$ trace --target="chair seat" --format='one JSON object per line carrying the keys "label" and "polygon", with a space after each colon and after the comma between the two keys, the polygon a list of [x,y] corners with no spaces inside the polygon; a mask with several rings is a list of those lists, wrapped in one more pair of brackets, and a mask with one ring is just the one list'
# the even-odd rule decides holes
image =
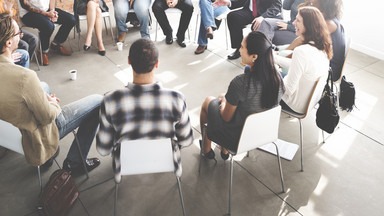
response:
{"label": "chair seat", "polygon": [[287,114],[296,118],[302,119],[305,118],[306,114],[307,113],[298,113],[294,111],[288,110],[284,110],[286,109],[282,108],[282,111]]}

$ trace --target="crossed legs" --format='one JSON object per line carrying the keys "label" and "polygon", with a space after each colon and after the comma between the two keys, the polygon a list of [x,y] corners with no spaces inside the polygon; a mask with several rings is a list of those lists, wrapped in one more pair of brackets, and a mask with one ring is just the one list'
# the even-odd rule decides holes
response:
{"label": "crossed legs", "polygon": [[103,51],[105,50],[102,39],[102,16],[101,14],[102,12],[98,4],[93,1],[89,1],[87,5],[87,31],[85,43],[86,46],[90,46],[92,41],[92,34],[94,28],[97,39],[97,43],[99,51]]}

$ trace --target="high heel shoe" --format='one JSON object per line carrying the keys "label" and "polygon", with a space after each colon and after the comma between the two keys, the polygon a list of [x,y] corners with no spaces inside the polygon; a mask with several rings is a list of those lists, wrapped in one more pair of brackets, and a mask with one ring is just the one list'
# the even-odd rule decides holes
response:
{"label": "high heel shoe", "polygon": [[104,56],[105,56],[106,52],[105,50],[100,51],[99,49],[98,53],[99,55]]}
{"label": "high heel shoe", "polygon": [[90,48],[90,46],[84,45],[83,47],[84,51],[88,51]]}
{"label": "high heel shoe", "polygon": [[220,153],[221,157],[224,161],[228,159],[229,157],[229,153],[225,154],[221,151]]}
{"label": "high heel shoe", "polygon": [[[204,153],[201,151],[202,158],[203,156],[204,158],[212,160],[212,159],[216,161],[215,157],[215,153],[214,152],[211,148],[210,151],[208,153]],[[199,140],[200,147],[202,150],[202,140]]]}

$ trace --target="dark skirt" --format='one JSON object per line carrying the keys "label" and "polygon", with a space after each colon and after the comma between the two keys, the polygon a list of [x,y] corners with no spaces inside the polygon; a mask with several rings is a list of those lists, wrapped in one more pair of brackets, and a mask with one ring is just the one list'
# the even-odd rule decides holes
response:
{"label": "dark skirt", "polygon": [[[87,10],[87,8],[88,0],[79,0],[75,1],[77,2],[76,10],[78,15],[85,15]],[[110,10],[109,9],[106,4],[103,0],[101,0],[99,1],[99,5],[100,7],[102,12],[106,12]]]}
{"label": "dark skirt", "polygon": [[239,117],[237,111],[234,116],[230,122],[225,122],[222,118],[220,112],[220,104],[218,99],[215,99],[210,102],[208,109],[208,116],[207,135],[210,140],[216,143],[221,146],[226,148],[232,152],[232,153],[236,153],[240,136],[244,122]]}

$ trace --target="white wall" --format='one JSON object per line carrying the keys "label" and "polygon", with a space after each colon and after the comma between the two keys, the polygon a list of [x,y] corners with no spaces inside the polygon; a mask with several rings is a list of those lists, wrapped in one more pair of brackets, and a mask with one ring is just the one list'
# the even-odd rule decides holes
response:
{"label": "white wall", "polygon": [[371,56],[384,60],[384,0],[366,0],[362,1],[352,0],[343,0],[344,5],[343,14],[341,21],[344,26],[346,32],[352,40],[351,48],[359,51]]}

